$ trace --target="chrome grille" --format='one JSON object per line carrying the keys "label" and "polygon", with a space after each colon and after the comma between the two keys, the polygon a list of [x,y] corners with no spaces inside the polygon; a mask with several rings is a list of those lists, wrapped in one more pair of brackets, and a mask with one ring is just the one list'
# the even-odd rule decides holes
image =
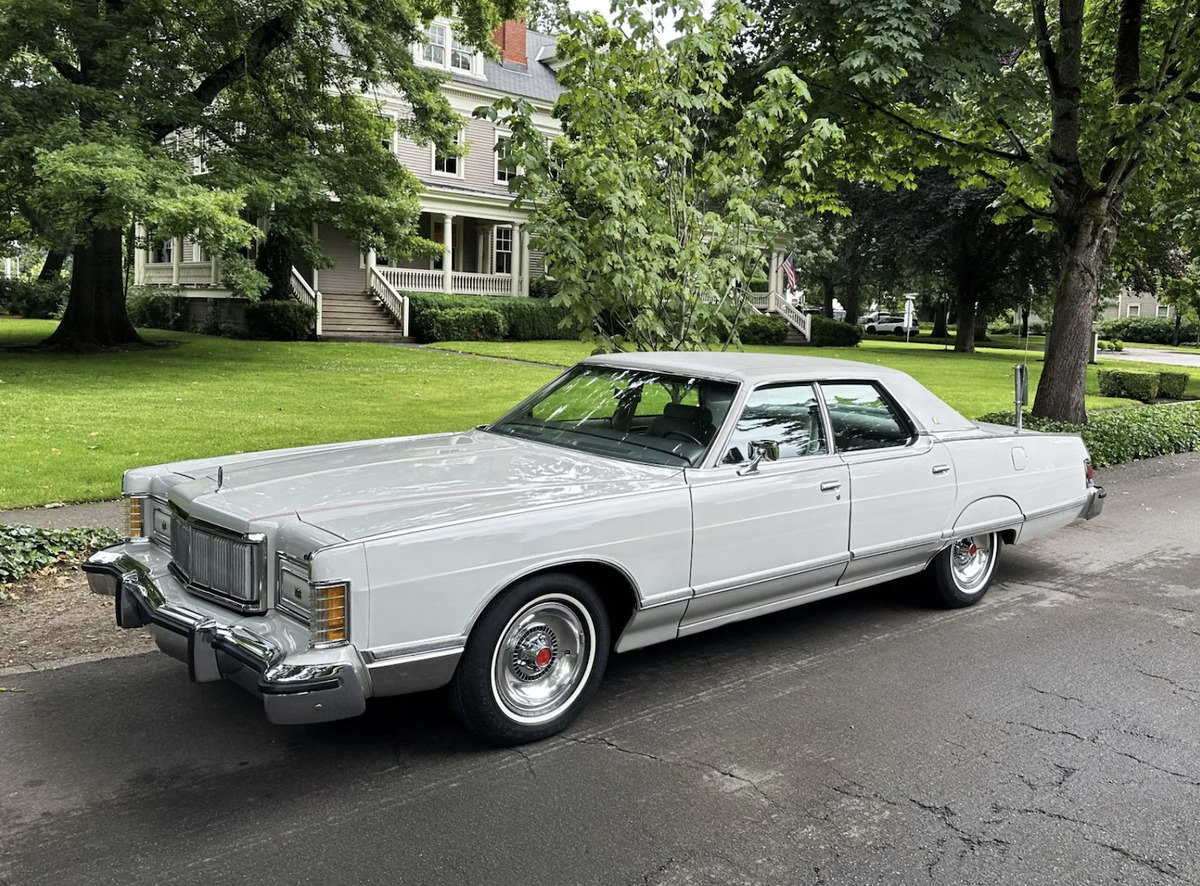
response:
{"label": "chrome grille", "polygon": [[177,508],[173,508],[171,527],[171,547],[172,565],[176,573],[196,592],[232,604],[241,611],[260,610],[263,602],[262,585],[265,574],[264,564],[265,544],[261,536],[243,536],[189,519]]}

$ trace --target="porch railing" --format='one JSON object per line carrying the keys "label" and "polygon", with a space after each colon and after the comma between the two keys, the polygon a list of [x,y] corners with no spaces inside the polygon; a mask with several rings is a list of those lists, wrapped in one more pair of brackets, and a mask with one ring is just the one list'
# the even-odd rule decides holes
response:
{"label": "porch railing", "polygon": [[322,300],[321,293],[313,289],[294,265],[291,269],[290,282],[292,292],[299,302],[315,307],[316,313],[316,324],[315,333],[319,338],[322,333]]}
{"label": "porch railing", "polygon": [[803,334],[807,340],[811,342],[811,316],[802,312],[787,302],[785,297],[776,293],[771,293],[769,309],[776,313],[792,326]]}
{"label": "porch railing", "polygon": [[171,263],[151,263],[143,266],[142,277],[142,282],[148,285],[181,285],[212,284],[213,267],[211,261],[200,261],[198,262],[183,262],[178,265],[179,271],[179,279],[175,279],[175,265]]}
{"label": "porch railing", "polygon": [[374,269],[376,275],[390,286],[393,291],[439,292],[443,291],[443,272],[439,270],[427,270],[387,267],[381,267],[376,265]]}
{"label": "porch railing", "polygon": [[409,300],[406,296],[402,296],[384,275],[383,271],[399,269],[381,269],[376,266],[371,269],[369,277],[369,283],[372,293],[378,297],[384,306],[400,325],[404,336],[409,336]]}
{"label": "porch railing", "polygon": [[[513,294],[513,279],[511,275],[456,272],[452,276],[452,288],[455,293],[496,296],[508,296]],[[516,292],[520,293],[519,280]]]}

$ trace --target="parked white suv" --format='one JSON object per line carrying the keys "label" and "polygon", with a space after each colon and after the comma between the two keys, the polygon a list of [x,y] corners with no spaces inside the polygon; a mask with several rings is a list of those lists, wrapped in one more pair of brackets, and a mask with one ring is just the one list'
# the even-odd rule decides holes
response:
{"label": "parked white suv", "polygon": [[867,315],[859,319],[859,324],[867,334],[886,334],[891,333],[902,336],[909,332],[914,335],[918,334],[920,330],[919,323],[914,319],[909,327],[905,327],[904,317],[900,315],[884,314]]}

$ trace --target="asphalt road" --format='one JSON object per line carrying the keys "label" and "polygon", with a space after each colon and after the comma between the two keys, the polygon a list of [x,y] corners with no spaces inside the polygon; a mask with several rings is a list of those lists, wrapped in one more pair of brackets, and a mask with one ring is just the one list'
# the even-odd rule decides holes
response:
{"label": "asphalt road", "polygon": [[184,668],[158,653],[2,678],[0,696],[0,884],[19,884],[553,884],[1132,884],[1200,882],[1200,553],[1200,454],[1160,459],[1102,473],[1111,494],[1103,516],[1040,542],[1007,550],[989,598],[973,609],[947,612],[927,607],[916,582],[899,583],[616,658],[595,703],[566,735],[519,750],[487,749],[461,734],[436,695],[376,702],[361,719],[315,727],[274,727],[263,721],[256,700],[230,685],[190,685]]}
{"label": "asphalt road", "polygon": [[1192,353],[1175,350],[1148,348],[1137,348],[1128,347],[1122,352],[1105,352],[1104,357],[1134,362],[1147,362],[1195,368],[1200,368],[1200,352]]}

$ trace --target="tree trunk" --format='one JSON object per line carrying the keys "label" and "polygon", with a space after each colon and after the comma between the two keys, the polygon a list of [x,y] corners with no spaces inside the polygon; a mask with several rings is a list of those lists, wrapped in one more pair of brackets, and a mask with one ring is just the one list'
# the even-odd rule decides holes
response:
{"label": "tree trunk", "polygon": [[859,316],[859,304],[861,288],[861,282],[857,275],[852,275],[848,280],[845,297],[845,301],[843,306],[845,310],[845,322],[852,324],[856,324]]}
{"label": "tree trunk", "polygon": [[1172,344],[1174,346],[1178,346],[1179,344],[1181,333],[1182,315],[1176,307],[1174,329],[1173,327]]}
{"label": "tree trunk", "polygon": [[294,251],[293,244],[273,226],[260,245],[256,261],[256,269],[267,277],[269,284],[268,289],[260,296],[265,300],[282,300],[294,298],[291,287],[291,273]]}
{"label": "tree trunk", "polygon": [[122,276],[123,230],[117,228],[95,230],[86,241],[76,245],[73,255],[73,268],[68,306],[58,328],[43,344],[47,346],[83,351],[128,344],[144,343],[129,320],[126,308]]}
{"label": "tree trunk", "polygon": [[976,302],[975,294],[969,287],[961,291],[958,299],[957,324],[954,347],[955,352],[968,353],[974,353]]}
{"label": "tree trunk", "polygon": [[947,324],[948,310],[948,305],[939,303],[934,306],[934,319],[931,337],[935,339],[945,339],[948,335]]}
{"label": "tree trunk", "polygon": [[1080,209],[1063,226],[1063,261],[1055,296],[1053,321],[1047,335],[1044,364],[1032,411],[1035,416],[1077,424],[1086,423],[1085,396],[1086,369],[1090,355],[1094,313],[1098,301],[1099,285],[1108,263],[1116,234],[1116,226],[1108,212],[1097,206]]}
{"label": "tree trunk", "polygon": [[1023,339],[1027,338],[1029,334],[1029,326],[1030,308],[1022,306],[1020,310],[1021,317],[1020,328],[1020,337]]}
{"label": "tree trunk", "polygon": [[824,312],[824,316],[831,318],[834,316],[835,289],[833,279],[825,275],[821,280],[823,292],[824,303],[823,308]]}
{"label": "tree trunk", "polygon": [[65,262],[66,256],[65,251],[57,249],[51,249],[47,254],[45,261],[37,278],[38,282],[49,282],[57,279]]}

